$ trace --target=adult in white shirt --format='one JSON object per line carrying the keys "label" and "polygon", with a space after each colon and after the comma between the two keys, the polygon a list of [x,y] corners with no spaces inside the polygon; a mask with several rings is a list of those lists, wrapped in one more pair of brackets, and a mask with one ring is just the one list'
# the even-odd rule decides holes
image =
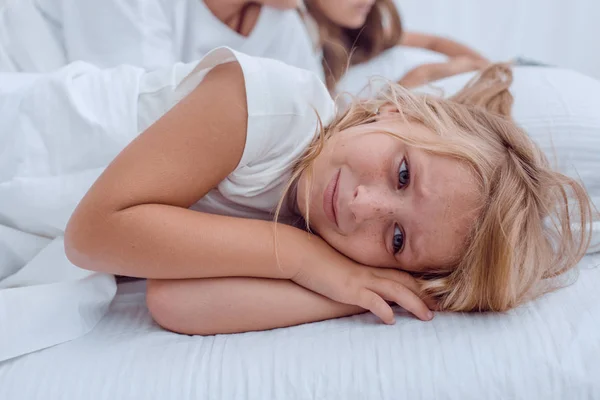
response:
{"label": "adult in white shirt", "polygon": [[291,65],[322,74],[320,60],[306,31],[306,27],[297,9],[298,0],[128,0],[10,0],[0,11],[0,72],[48,72],[75,61],[85,61],[103,68],[126,64],[152,69],[171,65],[177,62],[190,62],[200,59],[215,47],[226,46],[249,55],[277,59]]}

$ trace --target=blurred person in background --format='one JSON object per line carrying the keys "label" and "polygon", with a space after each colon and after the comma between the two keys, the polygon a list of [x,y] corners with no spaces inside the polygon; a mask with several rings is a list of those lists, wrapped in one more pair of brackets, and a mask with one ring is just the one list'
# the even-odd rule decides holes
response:
{"label": "blurred person in background", "polygon": [[317,73],[332,92],[348,68],[373,59],[385,51],[398,45],[431,50],[449,57],[438,62],[428,62],[413,69],[400,79],[400,85],[413,87],[456,74],[483,68],[489,62],[476,51],[454,41],[436,36],[404,31],[398,11],[392,0],[263,0],[258,1],[236,0],[141,0],[125,2],[111,0],[102,2],[86,0],[10,0],[0,12],[0,71],[47,72],[76,61],[85,61],[104,68],[125,64],[139,66],[149,70],[182,62],[190,62],[201,58],[216,47],[226,46],[249,55],[275,59]]}

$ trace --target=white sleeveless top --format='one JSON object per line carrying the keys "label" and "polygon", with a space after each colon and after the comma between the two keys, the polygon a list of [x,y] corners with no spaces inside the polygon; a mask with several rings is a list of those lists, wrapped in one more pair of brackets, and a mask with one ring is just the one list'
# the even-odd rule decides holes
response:
{"label": "white sleeveless top", "polygon": [[[291,177],[294,164],[305,152],[317,133],[318,115],[326,125],[332,120],[335,114],[335,106],[325,86],[317,75],[309,71],[287,65],[277,60],[252,57],[222,47],[212,52],[201,61],[175,91],[176,100],[188,94],[215,65],[236,60],[242,67],[245,83],[248,113],[246,144],[239,164],[233,172],[213,190],[191,208],[196,210],[216,214],[257,219],[272,220],[274,212]],[[285,200],[281,212],[281,222],[293,223],[289,218],[294,214]]]}
{"label": "white sleeveless top", "polygon": [[201,0],[7,0],[6,5],[0,7],[0,72],[44,72],[53,70],[74,61],[85,61],[104,68],[125,64],[138,66],[148,69],[169,66],[177,62],[191,62],[199,59],[217,47],[226,46],[249,55],[277,59],[294,66],[310,70],[322,76],[320,60],[309,37],[302,19],[296,10],[278,10],[263,5],[255,26],[249,36],[242,36],[217,19]]}

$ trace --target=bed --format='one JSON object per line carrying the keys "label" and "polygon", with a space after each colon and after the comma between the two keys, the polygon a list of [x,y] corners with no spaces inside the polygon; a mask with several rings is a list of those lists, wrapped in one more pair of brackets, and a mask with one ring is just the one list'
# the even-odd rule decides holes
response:
{"label": "bed", "polygon": [[[68,214],[68,205],[82,194],[78,192],[66,197],[57,194],[56,187],[69,188],[83,176],[56,173],[57,164],[44,172],[44,186],[9,179],[11,164],[1,164],[9,158],[0,156],[0,399],[22,400],[225,399],[591,399],[600,398],[600,256],[592,251],[578,265],[579,278],[570,286],[510,312],[501,314],[438,314],[431,323],[420,322],[398,309],[397,324],[385,327],[369,314],[264,332],[204,337],[179,335],[162,330],[151,320],[144,302],[144,281],[115,284],[114,277],[75,269],[64,256],[61,232]],[[600,114],[600,82],[569,70],[523,69],[516,74],[517,93],[516,117],[547,150],[556,149],[556,165],[582,177],[596,205],[600,207]],[[432,54],[389,52],[374,62],[352,71],[345,84],[348,90],[356,91],[367,76],[399,73],[395,65],[435,58]],[[413,27],[443,31],[452,26],[452,19],[444,19],[416,2],[401,1],[409,19],[414,14]],[[457,1],[451,10],[438,1],[429,1],[454,18],[457,31],[466,34],[460,15],[490,10],[474,7],[473,1]],[[0,93],[32,85],[33,76],[0,84]],[[78,104],[82,116],[88,115],[84,95],[56,94]],[[93,122],[96,129],[110,131],[121,125],[107,117]],[[558,18],[564,11],[559,1],[547,2],[543,12]],[[438,84],[451,93],[470,77],[462,76]],[[537,55],[547,62],[559,59],[563,50],[558,46]],[[529,24],[515,24],[520,31],[511,35],[513,53],[521,52],[513,38],[530,33]],[[26,215],[38,202],[53,210],[42,215]],[[0,130],[0,149],[12,143],[7,126]],[[418,10],[430,13],[436,26],[428,27]],[[588,59],[574,66],[585,72],[595,61]],[[59,160],[67,167],[76,162],[91,162],[89,158]],[[510,12],[495,14],[504,23],[510,25]],[[100,172],[92,164],[85,171],[87,179]],[[51,137],[39,136],[35,142],[52,145]],[[22,223],[17,227],[9,217],[19,213]],[[110,110],[126,111],[126,105],[110,104]],[[93,105],[95,109],[110,103],[103,99]],[[121,85],[106,85],[106,90],[120,90]],[[73,128],[86,118],[69,120]],[[489,54],[499,50],[484,42]],[[16,105],[1,103],[0,112]],[[93,146],[115,145],[113,141],[89,145]],[[78,139],[66,136],[53,139],[65,141]],[[25,113],[26,99],[17,106]],[[524,6],[519,12],[530,13],[532,9]],[[595,235],[600,232],[600,223],[595,223]],[[48,104],[58,103],[47,96]],[[579,59],[571,57],[567,64]]]}

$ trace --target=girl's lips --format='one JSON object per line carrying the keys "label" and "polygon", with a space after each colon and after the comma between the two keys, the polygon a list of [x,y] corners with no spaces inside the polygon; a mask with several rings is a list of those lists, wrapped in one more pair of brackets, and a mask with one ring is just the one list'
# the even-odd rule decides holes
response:
{"label": "girl's lips", "polygon": [[324,191],[323,200],[323,209],[325,214],[330,221],[338,227],[337,216],[335,201],[337,198],[337,191],[340,173],[342,171],[338,170],[334,175]]}
{"label": "girl's lips", "polygon": [[332,205],[334,212],[335,219],[336,225],[339,229],[339,215],[338,210],[339,212],[338,203],[339,193],[341,174],[341,170],[339,170],[337,175],[335,187],[332,201]]}

